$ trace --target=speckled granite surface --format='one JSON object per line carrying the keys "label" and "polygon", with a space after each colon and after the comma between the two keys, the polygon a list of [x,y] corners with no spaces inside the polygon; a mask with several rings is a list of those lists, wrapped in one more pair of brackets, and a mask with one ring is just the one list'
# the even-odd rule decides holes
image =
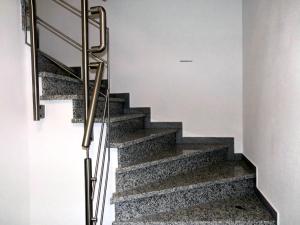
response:
{"label": "speckled granite surface", "polygon": [[165,179],[158,182],[150,183],[143,186],[137,187],[133,189],[122,192],[116,193],[113,198],[113,202],[120,202],[135,199],[147,197],[154,195],[161,194],[183,190],[205,185],[225,182],[251,178],[255,178],[255,173],[245,162],[241,161],[234,161],[232,162],[219,162],[203,168],[198,169],[188,173],[179,174]]}
{"label": "speckled granite surface", "polygon": [[125,222],[115,222],[114,225],[276,225],[276,221],[270,214],[255,195],[248,195],[235,198],[231,198],[224,200],[215,201],[205,204],[193,207],[165,213],[156,214],[139,218]]}
{"label": "speckled granite surface", "polygon": [[218,145],[209,145],[195,144],[193,145],[189,144],[183,145],[177,145],[168,151],[163,151],[155,157],[155,160],[151,161],[151,159],[147,162],[142,163],[123,168],[117,169],[116,177],[117,191],[122,191],[164,179],[168,177],[177,175],[177,174],[190,172],[197,169],[204,167],[217,162],[223,161],[226,159],[227,151],[228,150],[226,146]]}
{"label": "speckled granite surface", "polygon": [[116,212],[116,216],[117,220],[127,220],[145,215],[150,215],[156,213],[166,212],[178,209],[197,205],[217,200],[241,196],[254,193],[255,179],[255,172],[248,167],[244,162],[221,162],[189,173],[170,177],[164,180],[156,182],[115,194],[111,202],[115,204]]}
{"label": "speckled granite surface", "polygon": [[135,143],[126,147],[118,149],[118,163],[119,167],[124,167],[137,164],[143,162],[145,162],[154,158],[157,158],[157,155],[161,155],[162,152],[169,152],[175,144],[176,142],[176,132],[166,133],[161,133],[151,137],[147,137],[142,141],[140,140],[144,137],[140,137],[139,143]]}
{"label": "speckled granite surface", "polygon": [[[50,60],[48,59],[50,58],[54,59],[56,61],[55,59],[48,55],[40,51],[38,53],[38,71],[41,72],[45,72],[49,73],[58,74],[62,75],[66,77],[69,76],[70,78],[70,74],[56,65]],[[58,62],[65,68],[66,68],[73,73],[79,77],[80,77],[80,70],[77,68],[69,68],[61,63],[62,62]]]}
{"label": "speckled granite surface", "polygon": [[[84,100],[82,99],[73,99],[73,118],[75,119],[79,119],[84,117]],[[112,99],[110,102],[110,114],[111,116],[123,114],[123,104],[124,102],[117,99]],[[104,108],[105,102],[103,98],[99,98],[96,109],[95,116],[97,118],[101,118],[103,115]]]}
{"label": "speckled granite surface", "polygon": [[112,147],[121,148],[125,148],[130,146],[131,145],[138,144],[142,142],[146,141],[169,134],[175,133],[178,131],[174,129],[142,129],[137,131],[136,131],[128,134],[124,136],[112,141]]}

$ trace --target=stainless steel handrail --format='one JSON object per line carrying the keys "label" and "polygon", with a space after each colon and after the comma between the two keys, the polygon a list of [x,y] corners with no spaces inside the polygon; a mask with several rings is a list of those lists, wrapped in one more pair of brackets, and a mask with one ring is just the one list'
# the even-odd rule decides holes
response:
{"label": "stainless steel handrail", "polygon": [[103,52],[106,48],[106,42],[107,44],[106,37],[106,29],[107,25],[106,18],[106,12],[104,8],[105,7],[99,6],[95,6],[97,7],[92,7],[90,11],[92,16],[94,16],[99,17],[100,23],[100,34],[99,45],[94,48],[93,47],[90,51],[95,53],[99,53]]}
{"label": "stainless steel handrail", "polygon": [[[83,150],[86,150],[85,167],[85,191],[86,225],[95,225],[97,222],[100,203],[104,168],[106,155],[108,154],[104,187],[102,198],[102,204],[100,225],[102,225],[104,212],[106,192],[107,189],[108,175],[110,164],[110,146],[109,142],[110,132],[110,117],[109,113],[110,91],[109,86],[106,95],[101,127],[95,170],[94,176],[92,176],[92,162],[89,151],[92,139],[92,133],[94,125],[96,108],[97,108],[98,98],[98,94],[104,72],[104,63],[89,63],[89,53],[100,53],[107,49],[108,41],[108,30],[106,26],[106,13],[104,8],[100,6],[92,8],[88,11],[88,0],[81,0],[82,11],[82,78],[84,82],[85,106],[85,118],[84,135],[82,143]],[[89,47],[88,25],[89,12],[93,16],[99,17],[100,29],[100,45],[95,47]],[[100,172],[100,177],[96,202],[95,205],[95,213],[93,210],[93,203],[95,195],[98,173],[99,162],[101,153],[104,128],[105,123],[107,124],[106,135],[104,143],[104,148],[102,152],[102,160]],[[89,73],[91,68],[97,68],[94,90],[90,101],[88,84],[89,78]],[[105,122],[106,112],[108,119],[108,123]],[[107,71],[109,80],[109,67]],[[107,57],[109,57],[109,53],[107,50]]]}
{"label": "stainless steel handrail", "polygon": [[93,127],[95,119],[95,115],[99,93],[100,87],[104,72],[104,64],[100,62],[97,69],[95,83],[93,92],[89,109],[88,108],[87,120],[85,128],[83,141],[82,143],[82,147],[86,150],[88,151],[91,143],[91,139]]}

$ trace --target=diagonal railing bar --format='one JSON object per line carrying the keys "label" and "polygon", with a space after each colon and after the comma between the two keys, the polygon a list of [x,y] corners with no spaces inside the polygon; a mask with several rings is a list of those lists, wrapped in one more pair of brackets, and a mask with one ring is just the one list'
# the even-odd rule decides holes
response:
{"label": "diagonal railing bar", "polygon": [[[98,149],[96,159],[95,169],[93,179],[92,195],[92,199],[94,199],[95,189],[97,180],[99,165],[100,158],[101,152],[102,144],[104,129],[106,127],[104,127],[106,116],[107,105],[108,99],[108,91],[107,91],[105,99],[104,111],[103,112],[102,121],[100,129],[101,129],[100,134],[99,142],[98,145]],[[100,178],[99,182],[101,183],[103,174],[102,172],[104,167],[103,159],[105,156],[105,151],[103,151],[102,159],[102,163],[101,170]],[[104,148],[106,148],[106,141],[104,144]]]}
{"label": "diagonal railing bar", "polygon": [[[51,0],[55,3],[59,5],[67,10],[78,17],[81,18],[81,10],[78,9],[72,5],[62,0]],[[100,27],[100,23],[96,20],[92,18],[89,18],[89,23],[95,27],[99,29]]]}
{"label": "diagonal railing bar", "polygon": [[82,81],[80,77],[74,73],[67,67],[63,64],[58,61],[52,57],[50,56],[46,53],[40,50],[38,51],[41,52],[43,55],[45,57],[61,69],[68,73],[70,75],[74,78],[80,81]]}
{"label": "diagonal railing bar", "polygon": [[[50,32],[54,34],[58,37],[60,38],[72,46],[76,49],[80,51],[82,51],[82,45],[62,32],[42,19],[39,17],[37,17],[37,23],[43,27]],[[106,64],[104,65],[107,65],[107,62],[100,58],[96,55],[94,53],[90,52],[89,54],[91,58],[92,58],[98,62],[102,62]]]}

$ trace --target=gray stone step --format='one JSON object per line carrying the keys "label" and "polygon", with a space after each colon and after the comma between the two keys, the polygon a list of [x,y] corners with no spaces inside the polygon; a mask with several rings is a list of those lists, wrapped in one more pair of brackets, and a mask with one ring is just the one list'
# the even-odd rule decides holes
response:
{"label": "gray stone step", "polygon": [[117,169],[116,174],[117,191],[123,191],[164,179],[171,176],[174,176],[181,173],[186,173],[209,165],[216,162],[226,160],[228,148],[226,145],[215,145],[193,144],[178,144],[168,149],[162,149],[156,157],[150,158],[147,162],[143,162],[129,166]]}
{"label": "gray stone step", "polygon": [[115,193],[111,201],[115,205],[117,221],[124,221],[143,216],[157,213],[168,212],[174,210],[193,206],[217,200],[224,199],[231,197],[238,197],[247,194],[253,194],[255,185],[255,171],[247,165],[249,164],[242,161],[235,161],[231,162],[220,162],[192,172],[171,177],[161,181],[152,183],[122,192]]}
{"label": "gray stone step", "polygon": [[123,167],[132,165],[141,162],[147,161],[155,156],[160,154],[161,149],[167,149],[175,145],[176,141],[176,135],[177,129],[162,129],[156,128],[154,129],[141,129],[134,132],[128,133],[121,137],[116,138],[111,140],[111,146],[118,149],[118,163],[119,167]]}
{"label": "gray stone step", "polygon": [[[119,115],[123,114],[124,110],[124,104],[125,100],[120,98],[110,98],[110,115],[113,116]],[[80,119],[84,118],[84,114],[85,112],[84,107],[84,103],[83,96],[80,96],[80,98],[73,99],[73,119]],[[103,97],[99,97],[98,99],[96,111],[95,116],[96,118],[100,118],[103,117],[103,113],[105,104],[105,100]]]}
{"label": "gray stone step", "polygon": [[[73,120],[75,121],[79,120],[79,121],[83,119],[84,115],[84,103],[83,96],[81,95],[73,95],[66,94],[62,95],[42,95],[39,100],[73,100]],[[110,98],[110,115],[112,116],[119,115],[123,114],[124,108],[124,104],[125,100],[121,98]],[[95,118],[99,118],[103,117],[103,115],[105,100],[103,97],[99,97],[98,99],[96,113]]]}
{"label": "gray stone step", "polygon": [[[42,79],[42,95],[47,96],[55,96],[74,95],[83,95],[83,84],[81,80],[68,76],[55,73],[45,72],[44,71],[39,73],[39,77],[43,78]],[[108,81],[104,80],[101,82],[101,86],[100,91],[104,93],[107,87],[107,82]],[[90,83],[90,91],[92,94],[93,87],[95,82],[91,80]]]}
{"label": "gray stone step", "polygon": [[113,225],[276,225],[276,219],[272,217],[268,211],[255,195],[247,195],[235,198],[230,198],[223,200],[219,200],[204,204],[165,213],[156,214],[139,218],[124,222],[114,222]]}
{"label": "gray stone step", "polygon": [[[112,115],[110,118],[110,135],[111,139],[114,139],[119,138],[127,134],[128,133],[133,132],[137,130],[142,129],[145,127],[145,114],[123,114],[119,115]],[[75,123],[82,123],[84,122],[83,118],[75,119],[73,117],[72,122]],[[101,123],[103,122],[103,118],[99,118],[95,117],[95,123]],[[108,122],[107,116],[104,120],[104,122]]]}

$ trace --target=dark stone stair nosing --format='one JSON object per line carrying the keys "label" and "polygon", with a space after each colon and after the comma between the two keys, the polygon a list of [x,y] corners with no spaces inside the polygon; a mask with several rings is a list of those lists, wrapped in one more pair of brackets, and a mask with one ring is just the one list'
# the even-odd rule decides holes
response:
{"label": "dark stone stair nosing", "polygon": [[[121,122],[125,121],[130,120],[141,118],[143,118],[146,116],[143,114],[122,114],[124,115],[120,115],[112,116],[110,118],[110,122],[112,123]],[[84,121],[84,119],[82,118],[74,118],[70,121],[73,123],[83,123]],[[101,118],[95,118],[95,123],[102,123],[103,121],[103,119]],[[108,122],[108,118],[106,117],[104,120],[104,122]]]}
{"label": "dark stone stair nosing", "polygon": [[78,78],[74,78],[69,76],[53,73],[49,72],[39,72],[39,77],[42,78],[54,78],[58,80],[67,81],[77,83],[79,84],[83,82]]}
{"label": "dark stone stair nosing", "polygon": [[[40,100],[50,101],[51,100],[83,100],[84,98],[84,96],[82,95],[71,95],[67,94],[65,95],[44,95],[40,96]],[[118,98],[110,98],[110,102],[118,102],[123,103],[124,101],[124,99]],[[105,101],[105,98],[103,97],[98,97],[99,101]]]}

